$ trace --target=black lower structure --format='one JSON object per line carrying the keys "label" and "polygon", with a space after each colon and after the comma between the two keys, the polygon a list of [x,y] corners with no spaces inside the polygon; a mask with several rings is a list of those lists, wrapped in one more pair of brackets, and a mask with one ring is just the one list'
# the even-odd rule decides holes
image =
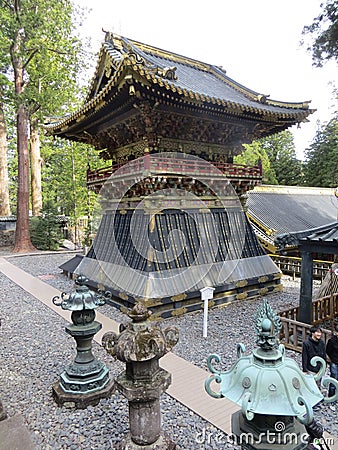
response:
{"label": "black lower structure", "polygon": [[265,294],[280,288],[280,271],[263,249],[255,236],[244,212],[239,208],[213,208],[206,211],[169,209],[154,213],[140,209],[106,211],[103,216],[94,243],[85,257],[77,256],[60,267],[69,274],[83,274],[89,279],[92,286],[111,291],[113,295],[110,301],[114,306],[131,308],[138,299],[145,299],[149,308],[156,314],[166,317],[196,310],[202,307],[200,290],[206,286],[215,288],[212,306],[218,305],[234,300]]}

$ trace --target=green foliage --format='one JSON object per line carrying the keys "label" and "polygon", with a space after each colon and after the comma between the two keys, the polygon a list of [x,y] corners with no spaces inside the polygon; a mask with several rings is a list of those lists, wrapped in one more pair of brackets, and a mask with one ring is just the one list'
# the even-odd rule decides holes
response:
{"label": "green foliage", "polygon": [[57,209],[49,199],[45,203],[40,216],[36,216],[30,219],[30,225],[31,241],[36,248],[42,250],[56,250],[58,249],[63,238],[61,230],[61,224],[57,214]]}
{"label": "green foliage", "polygon": [[25,103],[30,115],[38,113],[40,120],[44,116],[61,112],[61,108],[66,106],[68,112],[78,104],[76,97],[78,82],[78,75],[85,67],[83,61],[88,60],[80,39],[74,33],[75,26],[80,20],[83,14],[81,9],[75,10],[73,3],[69,0],[20,0],[0,0],[0,21],[1,25],[0,34],[0,70],[3,77],[12,80],[12,71],[10,67],[11,55],[13,58],[13,42],[19,44],[14,55],[21,60],[25,71],[24,88],[21,98],[16,100]]}
{"label": "green foliage", "polygon": [[[72,0],[0,0],[0,82],[3,87],[8,138],[11,205],[13,210],[16,202],[18,171],[16,148],[17,139],[16,130],[16,117],[18,104],[23,104],[30,118],[37,118],[40,124],[44,121],[46,116],[56,115],[60,116],[77,108],[79,104],[81,79],[86,68],[85,62],[91,59],[87,50],[90,46],[83,44],[75,31],[81,24],[84,8],[75,6]],[[74,148],[66,145],[54,145],[49,138],[41,136],[41,155],[43,159],[43,201],[52,198],[60,212],[75,216],[75,198],[78,197],[78,209],[80,214],[87,204],[87,198],[85,184],[85,173],[87,162],[87,148],[78,158],[70,155]],[[15,67],[13,56],[19,60],[24,71],[23,92],[18,96],[15,92],[13,78]],[[74,159],[75,176],[73,178],[69,169],[72,165]]]}
{"label": "green foliage", "polygon": [[290,131],[286,130],[268,137],[264,138],[259,141],[260,145],[265,151],[269,159],[272,168],[275,172],[278,184],[292,186],[300,185],[303,183],[302,166],[301,161],[297,159],[293,136]]}
{"label": "green foliage", "polygon": [[288,131],[284,131],[277,134],[255,141],[251,144],[244,144],[245,151],[242,154],[234,158],[234,162],[244,164],[256,165],[260,162],[262,163],[263,177],[263,184],[298,185],[303,184],[302,165],[301,161],[296,158],[295,148],[292,133]]}
{"label": "green foliage", "polygon": [[318,130],[312,143],[305,153],[305,163],[304,172],[306,185],[318,187],[332,187],[334,188],[338,186],[338,115],[327,124]]}
{"label": "green foliage", "polygon": [[245,144],[243,145],[245,149],[243,153],[234,157],[234,164],[258,165],[260,163],[262,164],[263,184],[277,184],[276,174],[271,166],[268,156],[265,150],[258,141],[255,141],[251,144]]}
{"label": "green foliage", "polygon": [[320,67],[328,60],[338,60],[338,4],[337,0],[327,0],[326,4],[321,2],[320,6],[322,9],[318,16],[314,20],[312,24],[303,28],[303,35],[307,35],[311,36],[313,40],[307,49],[312,52],[312,59],[315,66]]}
{"label": "green foliage", "polygon": [[95,198],[95,194],[87,189],[86,184],[86,172],[89,164],[92,169],[102,166],[102,161],[100,161],[97,153],[91,148],[83,144],[64,140],[45,137],[42,142],[41,153],[43,159],[42,172],[42,184],[43,196],[44,202],[47,195],[57,205],[58,213],[75,219],[83,215],[87,215]]}

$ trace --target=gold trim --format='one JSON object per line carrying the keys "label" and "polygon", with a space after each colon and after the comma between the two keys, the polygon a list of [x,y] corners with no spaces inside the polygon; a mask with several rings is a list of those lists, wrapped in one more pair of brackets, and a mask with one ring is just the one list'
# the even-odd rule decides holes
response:
{"label": "gold trim", "polygon": [[121,306],[120,311],[124,314],[128,314],[130,310],[126,307],[125,306]]}
{"label": "gold trim", "polygon": [[122,299],[127,301],[128,299],[128,295],[123,292],[119,292],[118,295],[118,297]]}
{"label": "gold trim", "polygon": [[235,286],[238,288],[247,286],[248,285],[248,281],[246,280],[241,280],[237,282],[236,282]]}
{"label": "gold trim", "polygon": [[258,291],[260,295],[266,295],[269,291],[270,290],[266,287],[259,289]]}
{"label": "gold trim", "polygon": [[184,293],[180,293],[182,294],[178,294],[171,297],[171,300],[174,302],[178,302],[183,300],[186,299],[187,295]]}
{"label": "gold trim", "polygon": [[182,307],[182,308],[172,310],[171,315],[175,317],[180,316],[186,313],[187,312],[187,308],[186,307]]}
{"label": "gold trim", "polygon": [[263,283],[267,282],[269,278],[266,276],[262,276],[258,278],[258,282],[260,283]]}

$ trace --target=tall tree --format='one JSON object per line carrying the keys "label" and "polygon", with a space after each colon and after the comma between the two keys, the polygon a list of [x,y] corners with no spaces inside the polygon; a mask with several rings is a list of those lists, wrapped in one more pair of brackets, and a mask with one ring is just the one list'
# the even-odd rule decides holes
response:
{"label": "tall tree", "polygon": [[284,131],[274,135],[255,141],[251,144],[244,145],[245,149],[243,153],[235,158],[235,163],[256,164],[261,160],[263,171],[263,183],[268,184],[297,185],[302,184],[302,165],[301,161],[297,159],[293,137],[291,131]]}
{"label": "tall tree", "polygon": [[262,165],[262,180],[264,184],[277,184],[277,180],[275,172],[271,165],[269,158],[264,148],[260,145],[259,141],[255,141],[251,144],[243,144],[244,150],[240,155],[235,156],[234,161],[237,164],[257,165],[260,164]]}
{"label": "tall tree", "polygon": [[307,49],[312,52],[312,58],[314,66],[321,67],[327,60],[338,60],[338,4],[337,0],[326,0],[326,3],[320,3],[321,10],[311,25],[305,26],[303,29],[303,35],[311,36],[312,40]]}
{"label": "tall tree", "polygon": [[275,173],[279,185],[288,185],[290,186],[302,184],[302,165],[301,161],[297,159],[293,135],[290,131],[286,130],[260,140],[260,145],[266,152],[272,168]]}
{"label": "tall tree", "polygon": [[[25,81],[25,67],[29,60],[33,55],[31,49],[28,54],[25,48],[25,33],[24,29],[20,27],[21,23],[20,18],[21,14],[20,1],[14,3],[13,8],[14,15],[17,25],[10,48],[10,53],[12,65],[14,73],[14,90],[17,101],[17,143],[18,165],[17,217],[15,239],[14,252],[23,252],[35,249],[31,242],[29,228],[29,164],[28,141],[28,126],[29,122],[27,105],[23,94]],[[26,61],[23,60],[24,55],[28,57]]]}
{"label": "tall tree", "polygon": [[42,185],[48,199],[52,201],[54,205],[57,205],[59,214],[71,217],[74,220],[80,216],[87,215],[88,209],[88,195],[94,196],[94,193],[88,190],[85,183],[88,164],[94,169],[102,166],[102,160],[100,159],[97,151],[87,145],[56,138],[55,140],[51,138],[46,138],[42,147],[42,152],[44,163],[42,167]]}
{"label": "tall tree", "polygon": [[[67,81],[62,84],[62,77],[56,75],[69,73],[69,78],[76,79],[74,75],[78,66],[77,51],[79,47],[79,40],[72,35],[72,16],[73,10],[72,3],[68,0],[60,0],[56,2],[52,0],[0,0],[0,7],[1,27],[0,32],[1,48],[6,48],[11,59],[16,104],[17,126],[18,180],[17,209],[17,227],[14,252],[28,251],[33,248],[30,240],[29,229],[29,168],[28,131],[30,119],[39,111],[43,113],[41,106],[47,104],[46,100],[48,96],[45,89],[40,89],[41,81],[45,77],[45,85],[55,92],[54,100],[49,99],[49,105],[64,92],[62,88],[67,85]],[[62,64],[66,64],[68,71],[61,71]],[[51,73],[57,80],[52,80]],[[69,70],[71,66],[75,70]]]}
{"label": "tall tree", "polygon": [[40,150],[40,138],[38,125],[38,121],[36,117],[31,117],[30,122],[30,156],[31,178],[31,186],[32,208],[32,212],[33,216],[38,216],[42,208],[42,200],[41,177],[41,168],[42,160]]}
{"label": "tall tree", "polygon": [[0,216],[9,216],[11,215],[9,195],[9,178],[8,174],[7,151],[7,133],[5,117],[4,110],[4,105],[2,101],[3,97],[3,88],[0,84]]}
{"label": "tall tree", "polygon": [[[43,160],[41,156],[39,125],[48,116],[58,114],[62,115],[65,104],[69,112],[78,104],[81,90],[79,86],[79,78],[86,67],[85,61],[91,60],[86,53],[84,44],[73,34],[73,29],[78,25],[85,11],[78,8],[74,10],[71,2],[67,0],[53,6],[53,12],[49,7],[48,12],[53,18],[54,26],[47,31],[49,37],[47,42],[46,30],[41,30],[39,39],[43,39],[46,43],[39,53],[39,57],[32,60],[29,66],[30,116],[30,144],[31,166],[32,208],[33,215],[38,215],[42,205],[41,178],[41,165]],[[62,10],[58,10],[61,5]]]}
{"label": "tall tree", "polygon": [[305,177],[305,181],[308,186],[329,187],[338,187],[338,114],[328,124],[323,126],[318,130],[314,139],[311,145],[305,152],[305,165],[304,169]]}

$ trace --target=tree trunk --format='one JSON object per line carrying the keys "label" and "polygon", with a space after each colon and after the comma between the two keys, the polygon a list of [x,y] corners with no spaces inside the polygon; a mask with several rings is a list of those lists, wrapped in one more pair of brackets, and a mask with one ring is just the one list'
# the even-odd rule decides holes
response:
{"label": "tree trunk", "polygon": [[6,125],[4,113],[2,104],[0,104],[0,216],[11,216],[9,194],[9,179],[8,175],[7,152],[7,140]]}
{"label": "tree trunk", "polygon": [[20,54],[20,45],[22,36],[19,32],[11,49],[11,56],[14,72],[15,91],[17,102],[17,142],[18,164],[18,180],[17,203],[17,217],[15,238],[15,242],[13,252],[25,252],[34,251],[35,247],[31,244],[29,225],[29,163],[28,140],[28,124],[29,126],[28,113],[24,101],[23,91],[24,81],[24,66]]}
{"label": "tree trunk", "polygon": [[18,105],[17,118],[17,140],[18,162],[18,180],[17,203],[17,216],[14,252],[27,252],[35,250],[35,249],[31,242],[29,226],[29,163],[28,140],[28,115],[23,104]]}
{"label": "tree trunk", "polygon": [[38,128],[38,124],[36,119],[31,119],[30,124],[30,145],[31,181],[32,203],[32,212],[34,216],[39,215],[42,208],[42,199],[41,176],[41,166],[42,160],[40,154],[40,141]]}

